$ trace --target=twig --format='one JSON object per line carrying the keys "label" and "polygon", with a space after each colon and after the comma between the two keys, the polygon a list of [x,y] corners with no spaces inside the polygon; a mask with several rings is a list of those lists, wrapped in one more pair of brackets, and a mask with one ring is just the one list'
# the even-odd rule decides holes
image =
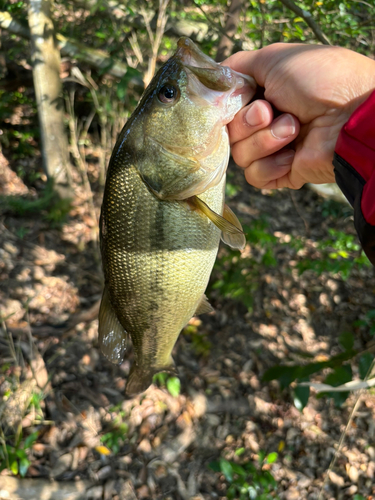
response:
{"label": "twig", "polygon": [[215,60],[219,62],[223,60],[230,55],[233,49],[234,42],[230,40],[230,37],[233,37],[237,31],[242,5],[242,0],[231,0],[231,2],[226,16],[225,27],[224,29],[226,34],[222,36],[217,51]]}
{"label": "twig", "polygon": [[[364,395],[365,391],[361,390],[358,395],[356,401],[352,410],[346,426],[340,437],[337,449],[327,471],[327,473],[322,486],[320,490],[318,500],[323,500],[324,490],[328,482],[329,478],[329,474],[333,469],[337,460],[337,459],[341,452],[344,442],[346,436],[348,432],[357,411],[363,395]],[[368,381],[373,374],[375,366],[375,358],[372,362],[364,380],[364,381]]]}
{"label": "twig", "polygon": [[322,43],[326,45],[331,45],[330,41],[323,33],[318,25],[313,18],[311,13],[298,7],[292,0],[280,0],[283,5],[289,9],[302,18],[311,29],[315,35],[318,40]]}
{"label": "twig", "polygon": [[362,389],[366,389],[375,386],[375,378],[367,380],[355,381],[351,381],[347,383],[343,384],[339,386],[332,386],[327,384],[312,382],[302,382],[297,385],[301,386],[305,386],[310,387],[314,389],[319,393],[324,392],[341,392],[356,391]]}
{"label": "twig", "polygon": [[152,49],[152,55],[149,61],[148,69],[144,77],[144,82],[145,88],[149,84],[155,72],[156,64],[157,57],[161,42],[164,32],[168,17],[166,14],[166,10],[169,2],[169,0],[159,0],[159,8],[158,13],[156,30],[154,35],[151,28],[149,17],[143,8],[141,12],[144,18],[145,23],[146,27],[149,37]]}
{"label": "twig", "polygon": [[228,38],[233,44],[238,46],[241,50],[242,48],[242,44],[241,40],[240,40],[228,35],[225,30],[214,21],[211,18],[203,9],[202,7],[193,0],[193,4],[201,11],[209,23],[212,27],[213,28],[222,35]]}
{"label": "twig", "polygon": [[129,42],[136,57],[139,63],[142,64],[143,62],[143,56],[139,45],[137,36],[135,31],[130,35],[129,40]]}

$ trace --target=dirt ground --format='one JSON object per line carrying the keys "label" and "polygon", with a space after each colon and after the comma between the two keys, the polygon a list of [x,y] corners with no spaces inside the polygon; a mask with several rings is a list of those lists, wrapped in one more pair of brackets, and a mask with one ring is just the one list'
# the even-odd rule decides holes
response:
{"label": "dirt ground", "polygon": [[[252,297],[252,312],[241,301],[225,297],[215,285],[222,273],[224,246],[207,292],[216,312],[193,319],[176,344],[174,356],[181,384],[180,395],[172,396],[165,387],[153,385],[143,394],[133,399],[124,399],[124,388],[132,358],[131,352],[121,366],[111,365],[99,352],[97,340],[97,311],[102,289],[102,275],[94,221],[87,203],[87,195],[77,180],[72,210],[61,228],[55,228],[43,215],[17,216],[5,211],[0,217],[0,309],[3,322],[0,331],[0,382],[2,431],[8,439],[21,428],[23,439],[37,431],[37,439],[26,452],[30,463],[25,480],[5,469],[0,474],[0,499],[6,485],[20,497],[29,500],[37,498],[55,498],[52,490],[71,492],[63,498],[189,500],[227,499],[228,483],[222,473],[211,470],[207,464],[222,457],[239,464],[258,463],[259,453],[278,452],[277,461],[262,466],[271,472],[277,483],[276,493],[263,498],[298,499],[317,499],[355,400],[352,394],[340,409],[328,398],[317,399],[314,392],[302,413],[295,408],[291,389],[281,390],[278,382],[263,382],[262,377],[267,368],[283,364],[325,359],[340,352],[338,336],[347,330],[355,334],[355,349],[362,352],[374,344],[367,330],[354,324],[374,308],[375,277],[373,268],[354,268],[347,281],[328,271],[318,275],[311,270],[299,275],[295,266],[296,258],[316,259],[318,242],[327,236],[329,228],[354,232],[352,218],[346,209],[335,215],[325,214],[322,208],[324,201],[306,187],[298,191],[261,192],[245,184],[241,172],[231,165],[230,183],[239,188],[230,201],[230,206],[247,226],[266,215],[269,233],[277,236],[274,252],[277,266],[262,265],[262,248],[246,247],[244,256],[252,252],[259,271],[248,292]],[[355,418],[349,427],[344,445],[321,497],[326,499],[375,498],[375,394],[369,391],[362,398]],[[14,173],[3,155],[0,164],[0,194],[26,194],[31,192]],[[44,386],[44,398],[30,410],[30,397],[39,387]],[[305,246],[297,252],[282,243],[304,236]],[[94,201],[98,215],[101,195],[98,189]],[[354,379],[359,377],[354,362]],[[324,380],[320,374],[314,380]]]}

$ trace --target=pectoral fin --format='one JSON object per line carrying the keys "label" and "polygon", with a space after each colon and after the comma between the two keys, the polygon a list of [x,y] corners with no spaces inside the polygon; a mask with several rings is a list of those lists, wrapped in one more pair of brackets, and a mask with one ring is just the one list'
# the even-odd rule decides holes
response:
{"label": "pectoral fin", "polygon": [[227,232],[222,232],[221,238],[223,242],[227,244],[233,248],[242,249],[246,246],[246,239],[240,222],[237,217],[231,209],[225,204],[224,209],[223,217],[241,231],[239,234],[234,234]]}
{"label": "pectoral fin", "polygon": [[195,313],[195,315],[198,315],[207,313],[212,312],[215,310],[209,302],[205,294],[203,294],[200,302]]}
{"label": "pectoral fin", "polygon": [[127,333],[121,325],[113,308],[110,302],[107,286],[104,290],[99,312],[99,345],[104,356],[110,361],[115,364],[119,364],[123,361],[127,343]]}
{"label": "pectoral fin", "polygon": [[246,241],[241,225],[234,213],[225,204],[223,217],[216,213],[208,207],[209,206],[196,196],[188,199],[189,204],[202,212],[222,231],[222,240],[230,246],[237,249],[242,249],[245,247]]}

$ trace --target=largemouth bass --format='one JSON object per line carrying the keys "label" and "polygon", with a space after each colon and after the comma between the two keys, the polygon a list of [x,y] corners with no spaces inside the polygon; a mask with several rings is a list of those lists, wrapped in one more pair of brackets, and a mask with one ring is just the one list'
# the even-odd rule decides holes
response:
{"label": "largemouth bass", "polygon": [[204,313],[213,310],[204,294],[216,258],[220,237],[234,248],[243,248],[245,240],[239,220],[224,203],[225,176],[230,150],[226,125],[250,99],[255,90],[255,81],[216,63],[197,48],[189,38],[181,38],[178,43],[178,50],[161,68],[145,91],[136,109],[120,134],[111,157],[108,170],[100,220],[100,238],[105,284],[99,315],[99,344],[104,355],[114,363],[122,363],[129,334],[132,341],[135,359],[127,381],[126,394],[133,395],[146,390],[151,383],[154,374],[162,371],[175,372],[171,353],[180,332],[194,314]]}

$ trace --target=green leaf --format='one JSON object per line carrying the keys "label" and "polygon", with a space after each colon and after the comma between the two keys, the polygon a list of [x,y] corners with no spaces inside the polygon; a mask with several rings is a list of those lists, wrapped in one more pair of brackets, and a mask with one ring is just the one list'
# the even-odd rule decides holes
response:
{"label": "green leaf", "polygon": [[226,498],[227,496],[228,500],[233,500],[237,498],[237,485],[233,484],[228,488]]}
{"label": "green leaf", "polygon": [[[325,383],[334,386],[338,386],[348,382],[352,380],[352,370],[350,365],[343,365],[338,367],[331,373],[325,378]],[[333,398],[336,407],[341,407],[348,397],[350,392],[328,392],[324,394],[326,394]]]}
{"label": "green leaf", "polygon": [[166,372],[162,372],[155,374],[153,377],[153,383],[158,383],[162,386],[165,386],[168,375]]}
{"label": "green leaf", "polygon": [[246,477],[247,473],[243,467],[235,463],[231,462],[230,462],[233,472],[239,475],[239,476],[243,476]]}
{"label": "green leaf", "polygon": [[125,97],[130,80],[134,78],[141,78],[141,72],[134,68],[128,67],[126,74],[124,75],[118,84],[116,90],[117,96],[121,101]]}
{"label": "green leaf", "polygon": [[220,463],[219,461],[213,461],[208,464],[208,467],[215,472],[221,472]]}
{"label": "green leaf", "polygon": [[294,394],[293,401],[296,408],[297,408],[301,413],[303,409],[307,404],[309,398],[310,392],[310,387],[306,386],[300,386],[296,385],[298,386],[294,389]]}
{"label": "green leaf", "polygon": [[169,377],[167,381],[167,389],[169,392],[173,397],[177,397],[180,393],[180,381],[178,377]]}
{"label": "green leaf", "polygon": [[354,335],[350,332],[345,332],[340,335],[338,340],[339,340],[340,345],[346,350],[350,350],[353,348],[354,344]]}
{"label": "green leaf", "polygon": [[363,380],[366,376],[374,359],[374,357],[371,353],[367,352],[362,355],[359,359],[358,366],[360,377]]}
{"label": "green leaf", "polygon": [[279,380],[279,381],[283,388],[287,387],[291,383],[297,378],[298,367],[294,366],[274,366],[267,370],[262,377],[263,381],[270,381],[275,379]]}
{"label": "green leaf", "polygon": [[269,454],[268,454],[265,459],[265,463],[271,464],[275,462],[276,461],[278,457],[278,453],[277,452],[273,452]]}
{"label": "green leaf", "polygon": [[258,460],[260,464],[264,461],[266,454],[264,450],[260,450],[258,453]]}
{"label": "green leaf", "polygon": [[232,466],[230,462],[223,458],[220,458],[220,462],[219,460],[220,465],[220,469],[223,474],[228,482],[232,482],[233,478],[233,475]]}
{"label": "green leaf", "polygon": [[235,452],[236,457],[237,456],[240,456],[245,452],[245,448],[244,447],[240,447],[242,448],[238,448]]}
{"label": "green leaf", "polygon": [[40,432],[36,431],[28,436],[25,440],[24,445],[24,449],[27,449],[31,447],[33,443],[37,440],[39,433]]}
{"label": "green leaf", "polygon": [[23,459],[27,458],[27,456],[24,450],[23,449],[19,449],[17,450],[16,451],[16,456],[21,459]]}
{"label": "green leaf", "polygon": [[19,474],[18,473],[18,464],[17,460],[15,460],[11,463],[10,468],[11,472],[15,475]]}
{"label": "green leaf", "polygon": [[325,380],[325,383],[331,385],[335,387],[343,384],[352,380],[352,373],[351,366],[349,365],[343,365],[334,369],[334,371],[327,376]]}
{"label": "green leaf", "polygon": [[252,486],[249,486],[248,490],[249,496],[250,499],[252,500],[257,498],[257,493],[256,489]]}
{"label": "green leaf", "polygon": [[30,463],[28,459],[27,458],[23,458],[22,460],[21,458],[19,470],[21,477],[25,477],[26,474],[28,470]]}

